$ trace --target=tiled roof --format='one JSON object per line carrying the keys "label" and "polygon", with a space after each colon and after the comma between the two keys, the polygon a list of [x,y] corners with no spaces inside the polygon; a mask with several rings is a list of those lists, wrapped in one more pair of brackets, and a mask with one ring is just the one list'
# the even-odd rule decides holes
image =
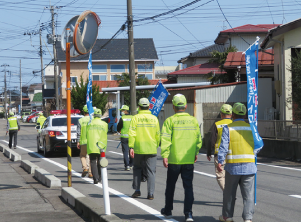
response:
{"label": "tiled roof", "polygon": [[269,29],[271,29],[281,25],[282,24],[259,24],[257,25],[247,24],[245,25],[232,28],[234,29],[229,29],[221,31],[220,33],[230,33],[234,32],[239,33],[254,32],[258,33],[259,32],[267,33]]}
{"label": "tiled roof", "polygon": [[38,93],[34,94],[34,96],[32,102],[42,102],[42,93]]}
{"label": "tiled roof", "polygon": [[[246,66],[245,61],[245,55],[241,53],[244,53],[242,52],[229,52],[226,60],[224,66],[224,68],[237,68],[237,66],[240,66],[244,67]],[[274,64],[274,56],[272,55],[271,54],[273,54],[273,49],[266,50],[267,53],[261,52],[259,52],[258,63],[259,66],[273,66]],[[270,54],[266,54],[269,53],[271,53]]]}
{"label": "tiled roof", "polygon": [[[98,49],[102,46],[110,39],[97,39],[92,51],[92,60],[129,60],[128,43],[128,39],[115,39],[113,40],[101,50]],[[154,60],[158,60],[156,49],[152,38],[140,38],[138,39],[134,39],[134,50],[135,60],[145,60],[149,59]],[[65,61],[66,57],[65,52],[62,51],[61,46],[59,41],[56,45],[58,61]],[[87,61],[89,57],[89,53],[84,55],[83,55],[70,59],[73,60],[83,60]]]}
{"label": "tiled roof", "polygon": [[42,85],[44,84],[40,83],[34,83],[36,84],[32,84],[28,87],[27,91],[38,90],[42,90]]}
{"label": "tiled roof", "polygon": [[237,85],[245,84],[248,82],[244,81],[239,82],[226,83],[210,85],[198,86],[193,87],[179,88],[169,88],[168,91],[174,91],[189,90],[193,90],[204,89],[211,88],[222,87],[226,86]]}
{"label": "tiled roof", "polygon": [[189,67],[185,69],[179,70],[168,74],[168,76],[177,75],[202,75],[207,74],[211,72],[215,72],[215,74],[223,74],[226,72],[221,72],[221,71],[218,64],[210,63],[204,63],[206,64],[201,64]]}

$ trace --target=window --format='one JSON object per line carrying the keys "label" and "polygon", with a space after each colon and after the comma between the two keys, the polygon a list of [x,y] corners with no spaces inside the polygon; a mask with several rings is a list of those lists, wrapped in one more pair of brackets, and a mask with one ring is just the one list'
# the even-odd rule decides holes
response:
{"label": "window", "polygon": [[107,73],[107,65],[92,65],[92,73]]}
{"label": "window", "polygon": [[92,75],[92,80],[95,81],[95,80],[98,81],[106,81],[107,80],[107,76],[105,75]]}
{"label": "window", "polygon": [[[52,126],[67,126],[67,118],[55,118],[53,119],[52,120]],[[78,121],[81,117],[75,117],[71,118],[71,125],[77,125]]]}
{"label": "window", "polygon": [[117,76],[122,76],[120,75],[111,75],[111,80],[117,80]]}
{"label": "window", "polygon": [[147,80],[151,80],[153,76],[152,74],[138,74],[138,78],[145,78],[145,77],[149,79]]}
{"label": "window", "polygon": [[70,84],[71,86],[75,86],[77,81],[77,77],[70,77]]}
{"label": "window", "polygon": [[138,66],[138,72],[152,72],[153,70],[153,65],[149,63],[150,64],[140,64],[136,65]]}
{"label": "window", "polygon": [[120,73],[125,72],[125,65],[110,65],[111,73],[115,73],[120,72]]}

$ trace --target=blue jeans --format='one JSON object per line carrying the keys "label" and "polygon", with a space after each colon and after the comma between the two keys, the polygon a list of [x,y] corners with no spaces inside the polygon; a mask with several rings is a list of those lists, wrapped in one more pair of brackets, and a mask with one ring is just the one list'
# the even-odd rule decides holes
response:
{"label": "blue jeans", "polygon": [[133,163],[133,159],[130,157],[129,153],[128,138],[121,138],[121,142],[123,155],[124,159],[124,166],[127,167],[127,166],[132,167]]}
{"label": "blue jeans", "polygon": [[184,205],[184,214],[192,213],[192,205],[194,201],[193,186],[192,182],[193,182],[194,169],[194,165],[192,164],[179,165],[173,164],[168,164],[167,178],[165,194],[165,212],[171,212],[173,209],[173,203],[174,197],[175,187],[179,174],[181,174],[182,181],[185,192]]}

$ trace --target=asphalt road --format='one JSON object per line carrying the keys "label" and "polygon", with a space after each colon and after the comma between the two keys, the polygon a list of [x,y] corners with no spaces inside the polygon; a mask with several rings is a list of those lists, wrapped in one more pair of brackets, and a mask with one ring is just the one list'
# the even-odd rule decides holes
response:
{"label": "asphalt road", "polygon": [[[264,158],[266,159],[259,159],[257,183],[257,203],[254,216],[253,221],[270,222],[301,221],[301,191],[300,187],[301,181],[301,163]],[[167,170],[163,167],[162,160],[160,156],[160,149],[158,149],[158,153],[155,196],[154,200],[147,200],[146,183],[142,183],[141,191],[142,195],[141,198],[135,199],[129,198],[134,191],[131,187],[132,183],[132,171],[124,171],[123,160],[120,146],[117,150],[116,148],[120,141],[116,141],[116,136],[111,135],[107,136],[109,141],[106,155],[109,162],[108,173],[110,192],[111,211],[123,220],[130,221],[161,221],[165,219],[160,215],[160,210],[164,205],[165,199],[164,199],[166,176]],[[200,154],[197,163],[195,164],[194,185],[194,191],[195,201],[193,207],[193,214],[196,221],[212,222],[217,221],[222,209],[222,193],[218,185],[214,176],[214,168],[213,161],[209,162],[204,154]],[[65,154],[57,154],[49,158],[45,158],[41,155],[36,153],[36,131],[33,124],[21,124],[21,130],[18,135],[18,145],[16,151],[22,155],[22,159],[26,159],[31,161],[53,174],[62,180],[62,186],[67,186],[67,159]],[[72,186],[98,204],[103,206],[103,191],[100,184],[94,185],[92,179],[86,178],[81,178],[81,165],[79,157],[72,157],[72,167],[74,171],[72,179]],[[177,185],[174,201],[173,219],[165,220],[166,221],[184,221],[183,208],[184,191],[182,187],[182,180],[179,178]],[[239,188],[238,190],[234,216],[234,221],[243,221],[241,217],[242,211],[242,200]],[[0,134],[0,140],[8,141],[8,136],[5,136],[5,120],[0,120],[0,127],[3,129]]]}

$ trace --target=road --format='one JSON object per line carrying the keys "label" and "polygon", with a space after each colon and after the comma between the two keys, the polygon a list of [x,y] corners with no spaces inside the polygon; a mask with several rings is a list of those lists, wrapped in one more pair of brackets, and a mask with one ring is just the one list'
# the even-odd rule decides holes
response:
{"label": "road", "polygon": [[[153,201],[146,199],[147,194],[146,189],[146,183],[142,183],[141,190],[142,195],[141,198],[135,199],[129,198],[134,191],[131,187],[132,181],[132,171],[124,171],[123,160],[120,147],[116,149],[119,142],[114,135],[108,135],[108,146],[106,155],[109,162],[108,173],[110,192],[111,211],[123,220],[130,221],[184,221],[183,208],[183,203],[184,195],[181,178],[178,181],[174,201],[173,219],[166,220],[160,214],[160,210],[164,205],[164,199],[166,176],[167,170],[163,167],[162,160],[160,156],[160,149],[158,149],[158,154],[156,180],[156,188]],[[253,221],[270,222],[301,221],[301,191],[300,187],[301,179],[301,164],[296,162],[284,161],[266,158],[258,160],[257,195],[257,203],[254,216]],[[194,191],[195,201],[193,207],[193,214],[196,221],[212,222],[217,221],[222,209],[222,193],[215,179],[213,161],[209,162],[204,154],[200,154],[197,163],[195,164],[194,185]],[[49,158],[45,158],[41,155],[36,153],[36,131],[33,124],[21,124],[21,130],[18,135],[18,145],[16,151],[21,155],[23,160],[28,159],[62,180],[62,186],[67,186],[67,159],[65,154],[57,154]],[[103,206],[102,192],[103,193],[101,184],[94,185],[92,179],[86,178],[81,178],[81,165],[79,157],[72,157],[72,167],[74,171],[72,178],[72,186],[80,192],[90,198],[96,203]],[[234,216],[234,221],[242,221],[242,199],[238,188],[237,198]],[[8,136],[5,136],[5,120],[0,120],[0,127],[3,129],[0,134],[0,140],[8,142]]]}

